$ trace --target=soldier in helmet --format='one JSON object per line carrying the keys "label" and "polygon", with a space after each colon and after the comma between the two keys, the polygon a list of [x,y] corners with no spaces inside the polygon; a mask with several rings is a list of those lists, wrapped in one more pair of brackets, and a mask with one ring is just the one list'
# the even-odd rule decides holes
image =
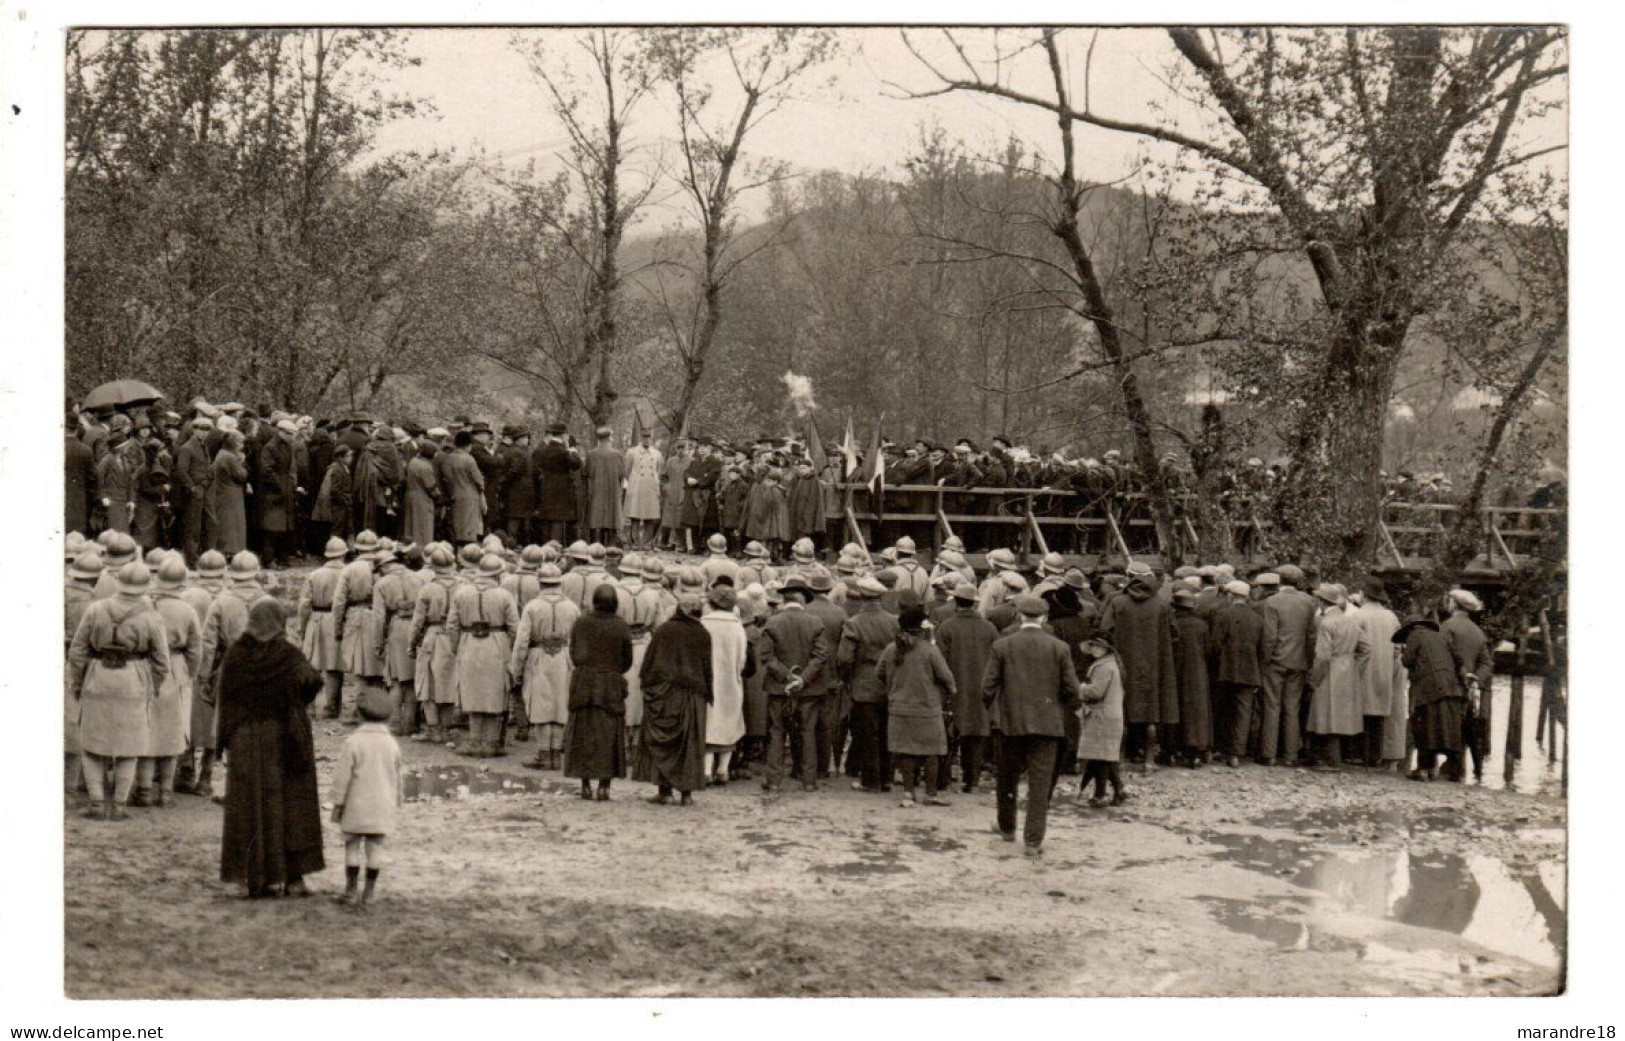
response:
{"label": "soldier in helmet", "polygon": [[424,739],[436,743],[445,741],[445,729],[456,712],[456,691],[454,662],[446,622],[452,596],[459,584],[455,569],[455,560],[448,546],[436,546],[428,555],[427,560],[431,575],[420,587],[414,604],[408,642],[415,664],[415,693],[423,708],[427,729]]}
{"label": "soldier in helmet", "polygon": [[355,538],[355,558],[343,568],[336,583],[333,601],[334,626],[345,676],[341,691],[341,720],[347,725],[358,723],[357,700],[363,691],[382,688],[384,672],[382,647],[378,644],[378,632],[374,622],[373,595],[376,578],[374,566],[381,549],[378,537],[370,530],[363,530]]}
{"label": "soldier in helmet", "polygon": [[342,539],[334,537],[328,540],[324,548],[324,563],[309,574],[299,601],[297,614],[301,649],[314,668],[323,676],[325,697],[323,714],[331,720],[339,716],[343,676],[342,662],[334,621],[334,596],[340,576],[344,568],[348,548]]}
{"label": "soldier in helmet", "polygon": [[376,566],[377,576],[373,586],[372,610],[375,642],[383,657],[383,679],[397,713],[391,724],[391,732],[399,736],[409,736],[415,732],[417,722],[416,667],[411,648],[411,627],[421,580],[416,573],[405,566],[398,552],[380,550]]}
{"label": "soldier in helmet", "polygon": [[521,690],[523,729],[538,727],[537,751],[524,765],[534,769],[560,769],[568,711],[571,668],[569,636],[581,613],[579,607],[561,592],[562,572],[552,563],[540,565],[536,576],[540,591],[521,611],[508,666],[509,680]]}
{"label": "soldier in helmet", "polygon": [[929,594],[930,573],[916,560],[916,544],[912,538],[905,535],[896,542],[895,551],[896,563],[888,570],[896,579],[896,589],[899,594],[912,593],[923,602]]}
{"label": "soldier in helmet", "polygon": [[82,815],[95,819],[122,820],[135,782],[138,758],[147,751],[149,703],[169,673],[168,643],[160,616],[148,606],[147,597],[150,575],[144,564],[132,562],[119,569],[115,596],[88,604],[68,651],[67,683],[70,703],[76,706],[84,770],[92,801]]}
{"label": "soldier in helmet", "polygon": [[[68,570],[64,598],[64,651],[66,656],[86,610],[95,599],[95,584],[103,569],[102,556],[98,547],[92,542],[76,556]],[[65,763],[67,784],[70,790],[80,783],[81,773],[79,768],[78,727],[70,698],[65,703],[65,731],[64,751],[68,761]]]}
{"label": "soldier in helmet", "polygon": [[453,595],[446,625],[456,665],[459,706],[470,715],[468,741],[458,752],[473,757],[499,756],[504,736],[503,719],[507,709],[509,655],[518,630],[519,614],[512,596],[498,585],[503,569],[502,557],[488,553],[482,558],[474,581],[459,588]]}
{"label": "soldier in helmet", "polygon": [[178,757],[186,750],[192,698],[192,676],[197,672],[201,657],[202,623],[194,609],[181,596],[188,574],[181,555],[172,555],[158,568],[152,594],[153,606],[163,624],[170,666],[150,706],[147,749],[138,765],[136,787],[130,805],[166,807],[172,794]]}

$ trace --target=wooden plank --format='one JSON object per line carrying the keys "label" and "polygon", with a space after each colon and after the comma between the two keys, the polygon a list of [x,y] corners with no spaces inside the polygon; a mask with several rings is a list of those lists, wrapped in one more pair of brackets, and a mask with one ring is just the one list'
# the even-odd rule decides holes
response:
{"label": "wooden plank", "polygon": [[1382,538],[1383,544],[1397,563],[1403,564],[1404,559],[1398,549],[1388,525],[1379,518],[1379,532]]}
{"label": "wooden plank", "polygon": [[1110,531],[1126,561],[1132,561],[1133,557],[1118,525],[1113,511],[1107,510],[1106,517]]}

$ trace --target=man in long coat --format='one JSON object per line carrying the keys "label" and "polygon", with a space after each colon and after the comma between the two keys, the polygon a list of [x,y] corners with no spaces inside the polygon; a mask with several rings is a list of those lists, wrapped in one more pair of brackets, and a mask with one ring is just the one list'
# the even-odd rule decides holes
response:
{"label": "man in long coat", "polygon": [[499,459],[499,498],[501,503],[502,527],[515,541],[522,545],[531,542],[537,500],[536,489],[536,476],[529,433],[522,426],[509,427],[511,443],[502,450]]}
{"label": "man in long coat", "polygon": [[380,422],[374,429],[371,438],[359,453],[353,466],[354,509],[353,524],[360,529],[392,535],[397,532],[395,488],[400,484],[404,469],[389,428]]}
{"label": "man in long coat", "polygon": [[497,756],[504,741],[504,714],[508,708],[508,668],[512,646],[518,630],[519,612],[512,595],[500,588],[499,581],[503,568],[503,559],[495,554],[483,555],[473,581],[456,589],[445,622],[451,651],[455,657],[459,707],[470,716],[468,742],[458,752],[475,757]]}
{"label": "man in long coat", "polygon": [[546,438],[533,455],[539,487],[536,517],[543,530],[536,533],[539,538],[563,544],[570,540],[577,513],[573,474],[583,466],[580,454],[565,444],[566,425],[560,421],[549,425]]}
{"label": "man in long coat", "polygon": [[692,552],[692,541],[685,544],[681,536],[683,507],[686,493],[686,478],[691,459],[687,439],[678,439],[673,445],[671,454],[666,457],[661,473],[661,507],[659,541],[664,548],[673,549],[685,548]]}
{"label": "man in long coat", "polygon": [[1039,856],[1046,829],[1049,801],[1065,731],[1063,713],[1075,711],[1082,697],[1071,652],[1063,642],[1042,629],[1047,607],[1042,599],[1024,594],[1015,603],[1022,620],[1018,629],[994,642],[981,688],[995,728],[1002,734],[997,786],[997,825],[1003,839],[1014,842],[1019,782],[1024,773],[1028,783],[1027,810],[1024,833],[1026,855]]}
{"label": "man in long coat", "polygon": [[96,487],[94,451],[75,434],[70,425],[65,441],[65,516],[64,531],[88,534],[90,530],[90,520]]}
{"label": "man in long coat", "polygon": [[[1241,758],[1246,756],[1253,720],[1258,713],[1266,666],[1267,648],[1263,618],[1259,610],[1245,598],[1226,593],[1228,600],[1211,612],[1213,649],[1215,661],[1214,678],[1217,687],[1227,702],[1228,733],[1215,735],[1215,745],[1223,741],[1222,749],[1231,767],[1239,767]],[[1193,597],[1193,610],[1200,615],[1199,596]]]}
{"label": "man in long coat", "polygon": [[[954,721],[958,736],[962,790],[968,794],[977,791],[987,741],[991,732],[987,709],[982,700],[983,681],[993,645],[1000,635],[999,630],[977,610],[977,586],[970,582],[960,582],[951,589],[952,613],[937,627],[935,641],[955,678]],[[996,749],[993,758],[998,759]]]}
{"label": "man in long coat", "polygon": [[1466,753],[1472,760],[1475,778],[1481,781],[1484,761],[1489,753],[1489,728],[1493,672],[1493,660],[1487,635],[1472,619],[1471,612],[1482,610],[1482,604],[1476,595],[1466,590],[1452,589],[1447,598],[1448,617],[1439,625],[1468,694],[1469,711],[1465,725],[1464,745]]}
{"label": "man in long coat", "polygon": [[640,443],[629,448],[625,454],[625,470],[626,488],[624,502],[624,514],[629,526],[629,538],[633,544],[642,547],[652,544],[662,516],[661,489],[664,460],[659,450],[653,447],[651,431],[645,430],[641,434]]}
{"label": "man in long coat", "polygon": [[1313,692],[1308,723],[1308,730],[1321,738],[1315,764],[1315,769],[1336,770],[1341,768],[1343,738],[1363,733],[1364,725],[1362,710],[1364,695],[1360,680],[1363,663],[1369,658],[1369,646],[1361,622],[1348,608],[1344,586],[1323,583],[1313,594],[1322,604],[1316,640],[1312,673]]}
{"label": "man in long coat", "polygon": [[214,505],[212,461],[213,455],[209,450],[205,438],[214,428],[213,421],[200,415],[191,422],[191,434],[178,448],[174,476],[181,512],[181,547],[188,566],[195,566],[201,552],[215,544],[217,522]]}
{"label": "man in long coat", "polygon": [[876,672],[880,656],[896,637],[898,618],[881,607],[880,599],[886,588],[867,574],[851,585],[851,595],[863,605],[844,624],[836,650],[836,669],[850,691],[852,750],[849,754],[860,764],[859,779],[852,787],[865,791],[889,791],[892,771],[887,739],[888,714],[886,690],[879,682]]}
{"label": "man in long coat", "polygon": [[686,491],[682,509],[681,522],[688,532],[685,537],[688,545],[693,545],[704,532],[717,527],[718,512],[713,501],[722,472],[722,464],[716,456],[712,455],[710,446],[702,442],[697,445],[695,457],[691,460],[684,479]]}
{"label": "man in long coat", "polygon": [[445,466],[445,477],[450,491],[451,507],[451,525],[453,537],[459,545],[477,542],[484,533],[485,478],[471,452],[472,436],[466,431],[459,431],[454,440],[455,447]]}
{"label": "man in long coat", "polygon": [[434,541],[435,521],[440,495],[440,483],[434,461],[438,448],[433,440],[425,438],[419,444],[416,455],[407,463],[404,522],[402,532],[402,539],[421,548],[426,547]]}
{"label": "man in long coat", "polygon": [[658,785],[656,804],[669,804],[674,790],[681,794],[681,805],[692,805],[691,792],[704,784],[705,714],[713,699],[712,638],[699,618],[704,606],[703,593],[692,583],[680,592],[678,613],[655,630],[639,672],[644,698],[644,719],[634,766],[634,780]]}
{"label": "man in long coat", "polygon": [[611,430],[608,426],[596,429],[597,445],[587,453],[583,468],[587,488],[586,521],[589,539],[607,546],[618,541],[621,518],[621,507],[623,474],[623,460],[620,452],[613,447]]}
{"label": "man in long coat", "polygon": [[1365,758],[1368,766],[1392,768],[1407,759],[1406,731],[1408,718],[1404,672],[1393,637],[1400,627],[1399,618],[1386,605],[1386,592],[1381,580],[1370,578],[1361,584],[1358,609],[1355,613],[1365,632],[1370,655],[1361,666],[1362,710],[1365,720]]}
{"label": "man in long coat", "polygon": [[264,564],[274,568],[285,561],[292,551],[291,533],[295,532],[298,497],[302,490],[299,486],[293,442],[297,429],[291,421],[283,420],[275,426],[273,435],[259,451],[256,472],[253,480],[259,505],[259,521],[264,543]]}
{"label": "man in long coat", "polygon": [[1111,639],[1120,660],[1124,690],[1124,714],[1130,753],[1142,755],[1146,770],[1150,770],[1153,753],[1150,727],[1176,724],[1180,721],[1171,606],[1157,594],[1158,585],[1148,566],[1132,563],[1128,569],[1129,585],[1108,603],[1101,620],[1101,631]]}
{"label": "man in long coat", "polygon": [[1281,590],[1263,601],[1267,653],[1260,755],[1266,765],[1275,765],[1278,747],[1281,757],[1290,765],[1297,761],[1302,751],[1299,708],[1307,674],[1314,655],[1317,610],[1315,599],[1302,589],[1306,578],[1301,568],[1288,564],[1273,569],[1280,577]]}

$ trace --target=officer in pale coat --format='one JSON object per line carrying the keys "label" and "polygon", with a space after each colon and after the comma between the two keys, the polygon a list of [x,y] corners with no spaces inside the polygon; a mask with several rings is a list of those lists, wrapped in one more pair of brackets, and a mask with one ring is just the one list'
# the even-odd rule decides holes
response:
{"label": "officer in pale coat", "polygon": [[509,663],[510,680],[519,683],[527,725],[539,728],[537,750],[533,759],[523,764],[534,769],[558,769],[564,744],[564,729],[569,720],[568,708],[571,670],[569,637],[581,612],[579,607],[563,595],[560,587],[562,574],[556,564],[541,564],[536,575],[541,591],[521,611]]}
{"label": "officer in pale coat", "polygon": [[450,644],[454,655],[459,708],[471,715],[468,742],[459,753],[477,757],[496,756],[503,739],[503,716],[507,705],[509,657],[520,618],[513,597],[497,584],[504,568],[502,557],[488,553],[482,557],[473,581],[459,587],[453,596],[446,623]]}
{"label": "officer in pale coat", "polygon": [[[85,612],[95,599],[95,584],[103,568],[103,561],[97,545],[90,544],[76,555],[68,571],[64,594],[64,654],[66,655]],[[78,735],[78,711],[71,698],[64,697],[64,736],[65,780],[69,790],[75,788],[80,777]]]}
{"label": "officer in pale coat", "polygon": [[162,621],[145,599],[151,576],[143,563],[131,561],[118,572],[118,592],[112,597],[92,602],[85,611],[67,654],[67,692],[71,703],[77,706],[83,766],[92,802],[82,814],[94,819],[122,820],[136,778],[137,760],[148,748],[149,703],[168,674],[168,647]]}
{"label": "officer in pale coat", "polygon": [[1321,744],[1315,765],[1315,769],[1340,769],[1342,737],[1364,733],[1362,709],[1364,697],[1360,669],[1371,653],[1361,621],[1347,609],[1346,590],[1340,585],[1322,583],[1313,594],[1322,605],[1315,643],[1311,680],[1313,691],[1307,728],[1310,733],[1321,737]]}
{"label": "officer in pale coat", "polygon": [[632,524],[631,539],[641,545],[650,542],[661,517],[661,482],[664,460],[661,452],[652,446],[652,434],[645,429],[638,444],[625,451],[625,478],[624,515]]}
{"label": "officer in pale coat", "polygon": [[177,760],[187,749],[191,716],[192,678],[197,672],[201,659],[202,624],[194,609],[180,596],[188,575],[183,557],[174,553],[159,567],[153,584],[152,604],[163,624],[168,650],[169,668],[149,709],[148,746],[140,761],[132,805],[165,806],[173,790]]}
{"label": "officer in pale coat", "polygon": [[390,729],[396,734],[410,734],[416,719],[417,703],[415,692],[416,667],[410,643],[412,623],[420,582],[419,576],[404,566],[396,552],[381,549],[375,566],[377,577],[373,585],[372,618],[375,644],[379,647],[383,660],[383,680],[395,707],[395,720]]}
{"label": "officer in pale coat", "polygon": [[334,594],[333,607],[335,632],[340,642],[340,657],[345,676],[341,692],[341,718],[346,724],[357,720],[356,700],[366,691],[383,687],[383,656],[373,612],[374,562],[381,548],[377,536],[370,530],[363,530],[355,538],[355,558],[341,570]]}
{"label": "officer in pale coat", "polygon": [[468,431],[462,429],[454,437],[454,449],[447,458],[441,473],[450,501],[450,523],[454,539],[459,543],[476,542],[484,532],[485,492],[485,478],[469,449],[474,440]]}
{"label": "officer in pale coat", "polygon": [[1401,626],[1397,615],[1385,605],[1385,590],[1379,579],[1368,579],[1360,589],[1358,609],[1354,613],[1364,630],[1370,654],[1360,667],[1363,696],[1362,709],[1366,724],[1365,756],[1368,766],[1398,765],[1407,759],[1406,729],[1408,722],[1407,692],[1404,667],[1392,638]]}
{"label": "officer in pale coat", "polygon": [[431,575],[419,588],[411,620],[409,644],[415,663],[415,694],[423,706],[427,728],[424,739],[437,744],[445,739],[445,731],[456,711],[455,660],[446,623],[452,598],[459,585],[454,556],[449,548],[442,545],[431,549],[426,558]]}
{"label": "officer in pale coat", "polygon": [[310,573],[302,590],[297,611],[301,650],[314,668],[322,674],[324,682],[324,714],[328,719],[339,717],[344,672],[334,621],[334,601],[340,576],[344,568],[348,549],[343,539],[333,537],[328,540],[324,548],[324,563]]}

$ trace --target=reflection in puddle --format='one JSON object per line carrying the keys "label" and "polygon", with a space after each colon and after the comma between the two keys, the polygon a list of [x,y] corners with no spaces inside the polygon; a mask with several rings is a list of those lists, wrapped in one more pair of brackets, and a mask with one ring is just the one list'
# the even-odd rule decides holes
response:
{"label": "reflection in puddle", "polygon": [[1486,856],[1411,853],[1407,851],[1335,852],[1309,849],[1301,842],[1261,837],[1209,833],[1203,838],[1224,848],[1215,857],[1279,877],[1328,897],[1344,911],[1459,935],[1482,946],[1549,968],[1560,967],[1566,942],[1566,920],[1562,907],[1548,886],[1563,872],[1529,872],[1516,877],[1503,860]]}
{"label": "reflection in puddle", "polygon": [[834,864],[816,864],[809,867],[810,872],[820,875],[832,875],[855,877],[909,873],[912,869],[900,862],[899,854],[894,850],[879,850],[860,845],[857,850],[858,860]]}
{"label": "reflection in puddle", "polygon": [[794,848],[805,848],[805,844],[788,840],[777,839],[765,832],[755,831],[744,831],[739,835],[744,841],[762,850],[771,856],[780,857],[784,856],[787,850]]}
{"label": "reflection in puddle", "polygon": [[958,851],[966,848],[965,844],[958,840],[941,835],[935,827],[925,826],[905,826],[900,830],[909,843],[922,851],[936,853]]}
{"label": "reflection in puddle", "polygon": [[462,766],[444,766],[405,771],[403,778],[404,798],[409,801],[436,798],[463,798],[473,795],[497,794],[515,795],[553,790],[557,787],[540,777],[513,775],[490,772],[478,772]]}

